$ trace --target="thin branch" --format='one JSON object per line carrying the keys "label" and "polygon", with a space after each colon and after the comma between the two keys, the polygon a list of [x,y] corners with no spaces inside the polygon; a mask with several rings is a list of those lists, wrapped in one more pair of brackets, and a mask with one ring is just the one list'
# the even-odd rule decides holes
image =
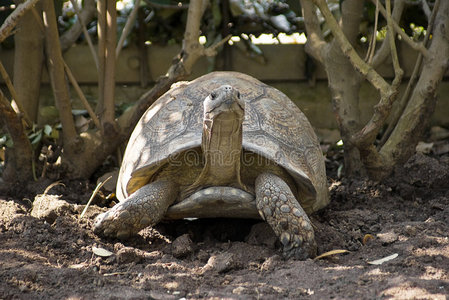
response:
{"label": "thin branch", "polygon": [[[413,71],[406,88],[398,104],[398,107],[381,140],[379,144],[379,148],[380,147],[385,144],[391,134],[396,126],[410,98],[411,93],[413,88],[417,82],[423,59],[424,58],[421,52],[419,52]],[[440,0],[436,0],[434,6],[426,31],[426,35],[423,41],[423,45],[427,45],[427,44],[432,33],[436,15],[440,4]]]}
{"label": "thin branch", "polygon": [[[348,40],[330,11],[325,0],[313,0],[320,10],[331,30],[333,35],[345,56],[348,57],[353,67],[357,70],[380,92],[381,96],[379,103],[375,106],[373,115],[369,122],[358,132],[351,137],[349,142],[353,143],[360,149],[365,149],[373,143],[379,130],[384,123],[386,118],[397,95],[397,80],[395,80],[394,85],[390,86],[371,66],[363,61],[359,56]],[[401,71],[397,71],[399,75]],[[400,79],[401,75],[397,78]]]}
{"label": "thin branch", "polygon": [[348,57],[355,69],[359,71],[376,89],[382,93],[390,89],[390,85],[368,64],[363,61],[355,50],[350,43],[342,31],[336,20],[332,14],[325,0],[312,0],[319,8],[326,21],[329,25],[334,37],[337,41],[344,55]]}
{"label": "thin branch", "polygon": [[105,46],[103,55],[105,56],[103,77],[104,76],[103,82],[104,86],[103,91],[103,105],[101,118],[103,133],[105,138],[115,137],[117,133],[115,126],[115,68],[116,62],[115,49],[116,45],[117,21],[116,0],[106,0],[106,13],[105,17],[106,25],[105,32],[106,30],[105,41]]}
{"label": "thin branch", "polygon": [[98,96],[96,109],[96,113],[100,115],[100,117],[103,112],[104,108],[104,88],[105,66],[105,60],[106,30],[106,1],[97,1],[97,30],[98,40],[97,47],[99,63],[98,74]]}
{"label": "thin branch", "polygon": [[125,25],[118,43],[116,49],[116,58],[118,58],[125,41],[125,40],[131,31],[132,27],[134,24],[136,20],[137,14],[140,4],[141,0],[135,0],[134,2],[134,6],[129,16]]}
{"label": "thin branch", "polygon": [[429,21],[430,17],[431,19],[432,12],[426,0],[421,0],[421,3],[423,11]]}
{"label": "thin branch", "polygon": [[0,28],[0,43],[2,42],[9,36],[19,20],[23,15],[26,11],[33,7],[39,0],[28,0],[27,2],[19,4],[16,8],[6,19]]}
{"label": "thin branch", "polygon": [[229,35],[205,49],[204,50],[204,55],[207,56],[213,56],[217,55],[217,49],[219,48],[228,41],[232,36],[232,34],[229,34]]}
{"label": "thin branch", "polygon": [[77,82],[74,76],[69,67],[66,63],[67,62],[63,61],[65,71],[70,81],[78,95],[82,103],[86,109],[89,115],[92,119],[95,125],[98,129],[101,129],[101,124],[94,111],[88,102],[85,96]]}
{"label": "thin branch", "polygon": [[202,16],[204,12],[205,4],[208,2],[204,0],[191,0],[189,6],[186,27],[183,41],[182,50],[174,60],[167,73],[159,78],[153,88],[140,97],[140,98],[129,115],[122,115],[119,119],[119,124],[124,124],[120,127],[125,128],[125,135],[129,136],[132,130],[137,123],[141,116],[152,103],[160,96],[169,89],[172,84],[190,74],[195,63],[201,56],[208,54],[213,54],[218,45],[224,42],[223,40],[212,46],[210,50],[205,49],[199,42],[200,27]]}
{"label": "thin branch", "polygon": [[[393,80],[393,85],[398,85],[402,79],[403,71],[400,66],[396,47],[394,34],[390,34],[388,35],[391,52],[392,58],[392,59],[395,75],[394,82]],[[394,21],[391,16],[391,0],[386,0],[386,6],[387,20],[388,32],[393,33],[394,31],[393,25]]]}
{"label": "thin branch", "polygon": [[300,0],[301,7],[307,34],[307,40],[306,47],[307,53],[315,58],[318,62],[323,62],[323,49],[326,44],[323,38],[318,17],[317,17],[315,5],[309,0]]}
{"label": "thin branch", "polygon": [[[392,23],[393,29],[394,27],[394,32],[395,32],[400,35],[403,40],[412,48],[420,52],[425,56],[428,57],[428,50],[424,47],[422,43],[417,43],[412,40],[401,28],[397,23],[397,22],[393,20]],[[379,3],[379,7],[380,11],[384,17],[388,20],[387,12],[386,10],[381,3]],[[378,0],[371,0],[373,2]]]}
{"label": "thin branch", "polygon": [[372,39],[369,45],[369,46],[365,60],[367,63],[372,64],[372,62],[376,47],[377,35],[378,22],[379,10],[379,0],[376,0],[375,20],[374,26],[373,29],[373,34]]}
{"label": "thin branch", "polygon": [[21,101],[17,95],[17,94],[9,76],[4,66],[0,60],[0,72],[2,76],[4,79],[9,91],[17,106],[27,126],[31,128],[32,127],[32,123],[26,111],[23,106]]}
{"label": "thin branch", "polygon": [[73,7],[78,17],[78,20],[82,28],[83,33],[93,57],[94,61],[95,62],[97,71],[99,70],[99,66],[98,57],[94,46],[92,42],[92,40],[87,30],[83,15],[75,0],[70,0]]}
{"label": "thin branch", "polygon": [[[372,61],[371,65],[375,68],[379,67],[385,60],[389,55],[390,51],[389,43],[388,42],[389,38],[386,38],[376,53]],[[400,20],[405,7],[405,3],[404,0],[395,0],[394,7],[393,6],[392,16],[393,20],[397,23],[399,19]],[[386,35],[390,34],[388,31]]]}
{"label": "thin branch", "polygon": [[391,110],[391,106],[396,99],[398,92],[399,86],[402,80],[403,72],[400,66],[395,43],[394,32],[391,15],[391,4],[390,0],[386,0],[386,10],[389,45],[392,58],[395,75],[393,82],[389,89],[381,91],[381,98],[378,104],[374,108],[374,114],[367,124],[357,133],[352,138],[354,143],[360,148],[368,148],[375,140],[380,129],[383,125]]}

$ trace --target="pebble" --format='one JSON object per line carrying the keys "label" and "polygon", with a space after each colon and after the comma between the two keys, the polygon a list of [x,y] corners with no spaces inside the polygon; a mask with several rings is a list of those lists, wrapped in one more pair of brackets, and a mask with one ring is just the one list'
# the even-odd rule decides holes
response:
{"label": "pebble", "polygon": [[188,234],[183,234],[174,240],[171,246],[172,255],[177,258],[184,258],[188,256],[194,252],[193,245],[193,243]]}

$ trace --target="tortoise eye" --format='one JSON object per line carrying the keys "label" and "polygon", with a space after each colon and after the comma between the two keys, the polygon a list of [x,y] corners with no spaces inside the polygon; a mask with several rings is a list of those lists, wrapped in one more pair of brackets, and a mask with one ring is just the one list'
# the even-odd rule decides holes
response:
{"label": "tortoise eye", "polygon": [[210,95],[211,100],[212,100],[216,99],[217,95],[215,92],[212,92]]}
{"label": "tortoise eye", "polygon": [[237,98],[240,98],[240,93],[241,92],[237,91]]}

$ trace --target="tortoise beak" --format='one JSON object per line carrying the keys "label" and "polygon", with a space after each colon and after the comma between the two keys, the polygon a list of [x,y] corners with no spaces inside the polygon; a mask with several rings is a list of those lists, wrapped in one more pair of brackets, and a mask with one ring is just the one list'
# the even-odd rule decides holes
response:
{"label": "tortoise beak", "polygon": [[245,105],[244,101],[240,97],[239,91],[228,85],[223,85],[212,92],[204,101],[204,114],[212,114],[217,115],[223,112],[233,112],[239,114],[243,114]]}

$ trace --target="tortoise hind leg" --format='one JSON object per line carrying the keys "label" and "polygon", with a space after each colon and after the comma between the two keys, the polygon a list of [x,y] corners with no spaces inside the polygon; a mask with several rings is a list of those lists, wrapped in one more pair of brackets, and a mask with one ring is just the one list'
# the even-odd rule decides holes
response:
{"label": "tortoise hind leg", "polygon": [[178,189],[175,183],[167,181],[156,181],[142,187],[108,211],[97,216],[94,225],[94,232],[97,234],[115,238],[124,239],[136,234],[143,228],[157,224],[163,217],[169,206],[176,200],[178,193]]}
{"label": "tortoise hind leg", "polygon": [[262,218],[268,222],[278,237],[283,246],[283,253],[286,258],[294,257],[300,259],[305,259],[316,256],[316,244],[313,229],[310,220],[301,206],[294,196],[287,184],[279,177],[271,173],[265,172],[258,176],[256,180],[256,202],[257,208]]}

